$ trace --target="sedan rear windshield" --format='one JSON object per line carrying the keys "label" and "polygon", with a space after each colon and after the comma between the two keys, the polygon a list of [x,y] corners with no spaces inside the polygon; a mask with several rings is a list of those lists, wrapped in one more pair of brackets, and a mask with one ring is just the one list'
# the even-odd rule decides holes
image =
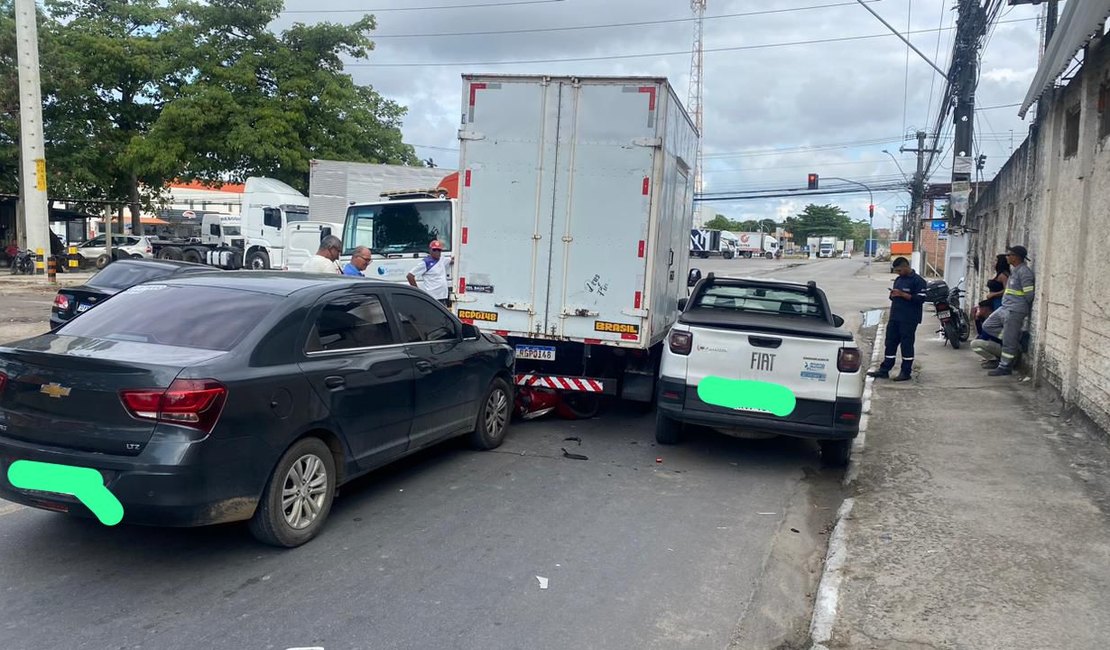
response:
{"label": "sedan rear windshield", "polygon": [[147,284],[130,288],[69,322],[58,330],[58,334],[110,340],[129,341],[219,351],[230,351],[257,326],[279,304],[280,296],[222,288],[157,284]]}
{"label": "sedan rear windshield", "polygon": [[782,315],[810,317],[821,319],[827,318],[817,297],[806,292],[787,289],[745,286],[711,285],[696,297],[692,306],[698,308],[759,313],[774,313]]}
{"label": "sedan rear windshield", "polygon": [[118,263],[109,265],[95,275],[88,281],[87,285],[95,288],[119,290],[147,281],[165,277],[173,273],[173,269],[158,264],[139,264]]}

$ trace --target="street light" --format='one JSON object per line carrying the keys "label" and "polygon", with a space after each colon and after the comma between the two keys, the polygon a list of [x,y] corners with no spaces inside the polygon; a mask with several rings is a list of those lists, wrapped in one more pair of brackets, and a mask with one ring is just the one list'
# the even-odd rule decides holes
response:
{"label": "street light", "polygon": [[[848,179],[836,177],[827,177],[827,178],[857,185],[867,190],[869,195],[869,237],[868,241],[874,243],[874,231],[873,227],[874,205],[873,193],[870,187],[860,182]],[[871,277],[872,268],[872,261],[874,257],[874,253],[877,252],[877,246],[870,256],[866,256],[867,250],[867,246],[865,242],[864,253],[867,258],[868,276]]]}
{"label": "street light", "polygon": [[882,153],[886,154],[891,157],[894,162],[902,175],[905,182],[910,186],[911,182],[909,178],[901,167],[896,157],[889,151],[884,149]]}

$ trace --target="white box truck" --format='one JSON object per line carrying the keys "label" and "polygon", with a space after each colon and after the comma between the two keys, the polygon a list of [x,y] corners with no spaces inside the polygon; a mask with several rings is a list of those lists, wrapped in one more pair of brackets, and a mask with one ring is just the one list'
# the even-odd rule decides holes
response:
{"label": "white box truck", "polygon": [[321,160],[311,160],[310,165],[309,190],[309,210],[313,220],[334,223],[344,223],[350,205],[358,203],[375,203],[383,201],[383,193],[389,192],[422,190],[450,184],[446,179],[457,175],[456,170],[412,166]]}
{"label": "white box truck", "polygon": [[766,234],[759,232],[742,232],[738,234],[738,253],[745,258],[760,257],[764,257],[770,259],[774,258],[778,248],[778,242],[773,235]]}
{"label": "white box truck", "polygon": [[693,171],[699,134],[665,78],[464,75],[461,128],[459,226],[456,236],[457,312],[460,318],[506,337],[517,349],[518,411],[529,414],[529,400],[560,390],[562,401],[578,414],[594,409],[601,393],[651,403],[664,337],[677,318],[677,300],[686,295],[689,247],[693,216]]}

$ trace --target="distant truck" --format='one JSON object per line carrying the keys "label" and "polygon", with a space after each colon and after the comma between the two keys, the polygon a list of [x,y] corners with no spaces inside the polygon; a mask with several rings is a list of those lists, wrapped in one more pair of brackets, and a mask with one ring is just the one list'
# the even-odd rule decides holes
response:
{"label": "distant truck", "polygon": [[363,163],[326,160],[312,160],[310,164],[309,189],[309,211],[314,220],[335,223],[344,223],[350,206],[356,204],[376,203],[384,200],[383,194],[389,193],[422,191],[444,187],[452,194],[457,195],[458,174],[454,170],[400,165]]}
{"label": "distant truck", "polygon": [[254,177],[246,179],[240,216],[209,213],[202,216],[200,238],[188,240],[166,240],[156,239],[151,241],[154,256],[161,259],[182,260],[232,269],[242,268],[296,270],[316,252],[323,236],[340,232],[341,224],[309,221],[307,197],[283,182],[271,178]]}
{"label": "distant truck", "polygon": [[739,254],[746,258],[759,257],[764,257],[768,259],[774,258],[778,250],[778,240],[772,235],[756,232],[743,232],[738,234],[738,250]]}
{"label": "distant truck", "polygon": [[693,228],[690,232],[690,254],[703,259],[718,255],[726,259],[732,259],[736,254],[736,248],[735,239],[729,236],[732,234],[725,231]]}
{"label": "distant truck", "polygon": [[820,258],[830,258],[834,257],[836,249],[836,238],[833,236],[826,236],[820,238],[817,255]]}
{"label": "distant truck", "polygon": [[864,251],[864,255],[868,257],[872,257],[876,256],[878,249],[878,240],[874,239],[865,240]]}

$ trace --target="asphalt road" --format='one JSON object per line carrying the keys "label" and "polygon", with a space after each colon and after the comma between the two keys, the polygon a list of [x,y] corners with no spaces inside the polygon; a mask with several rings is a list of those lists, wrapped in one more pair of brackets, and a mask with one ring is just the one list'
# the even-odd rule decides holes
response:
{"label": "asphalt road", "polygon": [[[815,443],[788,439],[737,440],[699,429],[678,447],[655,446],[652,415],[616,406],[592,420],[572,422],[550,419],[515,423],[504,446],[495,452],[475,453],[454,442],[442,445],[344,487],[322,536],[302,548],[282,551],[258,545],[241,525],[185,530],[103,525],[0,502],[0,648],[571,648],[766,648],[803,643],[828,527],[840,498],[838,472],[821,469]],[[803,280],[816,277],[848,323],[859,323],[859,310],[883,306],[882,272],[872,281],[859,276],[862,260],[817,261],[694,260],[702,270]],[[7,311],[48,314],[50,292],[15,289],[0,282],[0,340],[11,340]],[[565,459],[563,448],[589,460]]]}

